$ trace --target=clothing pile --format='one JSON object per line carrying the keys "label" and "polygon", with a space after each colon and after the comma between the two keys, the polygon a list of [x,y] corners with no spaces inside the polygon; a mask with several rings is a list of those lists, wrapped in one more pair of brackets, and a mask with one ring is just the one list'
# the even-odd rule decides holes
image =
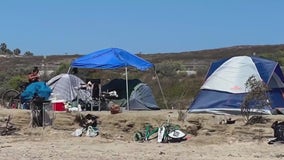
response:
{"label": "clothing pile", "polygon": [[76,116],[75,120],[74,121],[79,123],[79,125],[81,128],[76,129],[72,134],[73,136],[80,137],[84,134],[89,137],[94,137],[98,135],[99,135],[99,131],[97,127],[97,119],[98,117],[94,115],[88,114],[85,116],[81,115]]}

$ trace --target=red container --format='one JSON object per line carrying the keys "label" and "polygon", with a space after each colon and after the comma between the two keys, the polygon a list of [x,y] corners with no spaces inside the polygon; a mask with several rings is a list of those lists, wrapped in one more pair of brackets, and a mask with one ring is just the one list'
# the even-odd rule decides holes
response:
{"label": "red container", "polygon": [[65,104],[64,106],[65,101],[63,100],[55,100],[53,101],[52,102],[52,107],[54,111],[65,111]]}

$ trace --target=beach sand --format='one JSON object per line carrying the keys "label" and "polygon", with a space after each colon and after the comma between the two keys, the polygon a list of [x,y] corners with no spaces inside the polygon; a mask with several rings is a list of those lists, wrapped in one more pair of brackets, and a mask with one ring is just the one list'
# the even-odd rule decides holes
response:
{"label": "beach sand", "polygon": [[[30,111],[26,110],[5,109],[0,108],[0,123],[3,127],[4,122],[4,118],[10,115],[12,119],[13,126],[19,129],[14,135],[4,136],[0,136],[0,160],[28,160],[32,159],[41,160],[55,160],[64,159],[73,160],[77,159],[120,160],[154,160],[158,159],[169,160],[185,160],[190,159],[199,160],[235,160],[284,159],[283,144],[278,143],[274,144],[268,144],[269,139],[273,137],[273,130],[270,125],[276,120],[284,120],[284,115],[274,115],[264,116],[268,121],[263,124],[245,125],[241,116],[229,116],[209,114],[191,114],[183,112],[186,116],[179,121],[178,118],[178,110],[140,111],[123,111],[122,113],[112,114],[108,111],[81,112],[85,115],[88,113],[98,116],[98,126],[100,133],[97,137],[88,137],[84,135],[81,137],[75,137],[71,135],[79,126],[74,121],[76,113],[58,112],[55,113],[56,118],[52,126],[33,128],[29,127],[30,117]],[[156,138],[142,142],[137,142],[133,140],[133,136],[136,131],[143,131],[145,124],[150,124],[154,127],[158,127],[167,120],[180,126],[181,130],[188,133],[185,140],[181,142],[171,143],[158,143]],[[220,124],[221,121],[230,118],[237,121],[233,124]]]}

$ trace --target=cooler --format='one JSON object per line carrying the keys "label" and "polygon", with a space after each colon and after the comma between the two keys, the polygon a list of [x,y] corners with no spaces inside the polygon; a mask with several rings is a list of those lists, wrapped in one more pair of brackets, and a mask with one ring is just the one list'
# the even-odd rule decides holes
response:
{"label": "cooler", "polygon": [[65,101],[63,100],[53,100],[52,103],[52,107],[54,111],[65,111]]}

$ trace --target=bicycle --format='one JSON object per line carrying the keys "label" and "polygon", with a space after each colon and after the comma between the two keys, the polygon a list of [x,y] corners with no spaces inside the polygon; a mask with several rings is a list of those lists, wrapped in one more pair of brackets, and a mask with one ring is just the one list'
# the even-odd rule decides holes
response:
{"label": "bicycle", "polygon": [[[136,141],[141,142],[148,141],[157,137],[159,143],[178,142],[182,141],[186,135],[187,134],[183,133],[180,129],[180,127],[181,126],[170,123],[169,118],[168,118],[167,122],[163,122],[160,127],[153,127],[149,124],[146,124],[145,128],[146,129],[141,132],[142,131],[136,131],[133,138],[135,142]],[[156,133],[158,133],[159,134],[155,137],[152,136]]]}
{"label": "bicycle", "polygon": [[21,102],[21,97],[20,97],[22,92],[23,92],[27,85],[26,83],[22,83],[24,84],[20,85],[18,90],[14,89],[9,89],[5,91],[2,95],[1,100],[1,104],[2,104],[4,108],[13,109],[11,108],[17,109],[21,108],[22,103]]}
{"label": "bicycle", "polygon": [[141,133],[141,131],[137,131],[135,132],[133,137],[134,141],[142,142],[151,140],[151,139],[155,138],[155,136],[153,137],[151,136],[158,132],[159,127],[154,127],[149,124],[146,124],[145,127],[145,131],[144,129]]}
{"label": "bicycle", "polygon": [[187,135],[182,131],[180,129],[180,127],[181,126],[170,123],[170,115],[168,115],[168,117],[167,121],[162,123],[158,130],[158,142],[161,143],[176,142],[180,142],[186,139],[183,138]]}
{"label": "bicycle", "polygon": [[159,126],[158,133],[158,142],[161,143],[175,142],[180,141],[187,135],[180,130],[180,126],[179,125],[175,125],[171,123],[167,122],[166,122],[162,124],[160,128]]}

